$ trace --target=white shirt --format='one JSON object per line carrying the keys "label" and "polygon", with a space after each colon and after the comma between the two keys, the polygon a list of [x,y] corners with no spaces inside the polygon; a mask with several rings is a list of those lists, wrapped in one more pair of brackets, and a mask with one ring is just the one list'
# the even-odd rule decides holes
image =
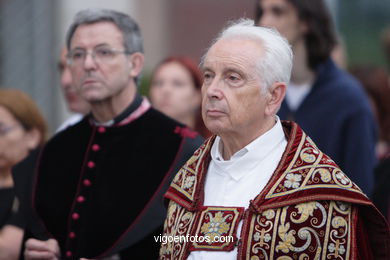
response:
{"label": "white shirt", "polygon": [[310,91],[312,87],[312,82],[311,82],[304,84],[298,85],[290,82],[290,83],[287,88],[286,95],[286,101],[288,105],[291,110],[296,111],[303,101]]}
{"label": "white shirt", "polygon": [[57,133],[77,123],[82,120],[82,118],[85,116],[82,114],[76,113],[78,114],[74,114],[60,125],[56,131],[56,133]]}
{"label": "white shirt", "polygon": [[[228,160],[224,160],[220,152],[223,144],[217,136],[211,150],[211,160],[206,177],[204,206],[226,206],[243,207],[248,208],[250,200],[255,198],[263,189],[276,169],[279,162],[286,147],[287,143],[280,120],[277,118],[276,124],[268,131],[237,152]],[[187,259],[192,260],[212,260],[219,259],[228,260],[237,258],[237,247],[233,251],[227,252],[197,251],[191,252]],[[242,221],[238,225],[237,237],[240,237]]]}

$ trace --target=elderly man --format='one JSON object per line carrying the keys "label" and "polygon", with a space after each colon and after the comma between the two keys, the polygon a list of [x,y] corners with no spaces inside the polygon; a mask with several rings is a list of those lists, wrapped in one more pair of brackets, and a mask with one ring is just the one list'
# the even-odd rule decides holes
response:
{"label": "elderly man", "polygon": [[358,187],[349,179],[327,155],[323,154],[297,124],[290,122],[281,122],[276,114],[284,97],[292,65],[292,52],[286,40],[273,30],[255,26],[252,20],[243,20],[225,29],[207,52],[201,65],[204,74],[202,113],[206,125],[215,135],[204,143],[176,175],[166,195],[169,200],[168,212],[161,241],[160,259],[366,259],[389,259],[389,231],[384,219]]}
{"label": "elderly man", "polygon": [[78,13],[67,34],[68,60],[74,84],[80,96],[91,105],[91,114],[83,118],[79,123],[64,130],[50,140],[41,153],[35,181],[33,205],[51,238],[45,242],[34,239],[27,240],[25,254],[27,259],[65,259],[100,258],[118,253],[124,259],[152,259],[158,257],[158,247],[152,235],[161,231],[165,213],[162,197],[174,174],[200,144],[201,140],[196,134],[184,126],[150,107],[149,102],[137,93],[137,81],[143,66],[144,59],[142,41],[138,25],[127,15],[112,10],[90,9]]}

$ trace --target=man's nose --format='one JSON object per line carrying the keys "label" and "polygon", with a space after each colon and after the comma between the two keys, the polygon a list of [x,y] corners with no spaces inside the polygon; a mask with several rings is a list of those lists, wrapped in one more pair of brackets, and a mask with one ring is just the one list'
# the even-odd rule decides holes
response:
{"label": "man's nose", "polygon": [[257,22],[258,27],[259,26],[268,27],[273,27],[274,25],[273,17],[269,14],[268,13],[264,13],[259,19]]}
{"label": "man's nose", "polygon": [[92,53],[86,53],[85,59],[84,62],[84,67],[86,70],[95,69],[97,67],[97,63],[95,58]]}
{"label": "man's nose", "polygon": [[206,87],[206,93],[209,98],[214,98],[218,99],[222,98],[223,94],[223,84],[222,80],[218,78],[214,78],[212,82],[208,85]]}

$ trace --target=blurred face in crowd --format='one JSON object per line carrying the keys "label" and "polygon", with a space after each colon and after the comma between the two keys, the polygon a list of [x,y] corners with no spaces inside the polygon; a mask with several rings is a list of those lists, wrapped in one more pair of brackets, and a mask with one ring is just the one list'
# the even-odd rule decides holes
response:
{"label": "blurred face in crowd", "polygon": [[294,46],[297,41],[302,40],[307,29],[306,24],[299,19],[297,9],[287,0],[259,0],[258,3],[259,6],[262,11],[259,19],[257,22],[258,26],[271,27],[277,29],[281,35],[282,35],[288,40],[290,44]]}
{"label": "blurred face in crowd", "polygon": [[80,96],[77,92],[74,86],[72,81],[72,77],[70,69],[67,63],[66,57],[67,53],[66,48],[61,51],[60,61],[59,59],[58,67],[60,74],[60,81],[62,90],[69,110],[73,112],[78,113],[84,114],[88,113],[90,108],[88,103],[83,99]]}
{"label": "blurred face in crowd", "polygon": [[251,40],[241,39],[223,39],[216,42],[207,53],[202,66],[204,81],[202,88],[202,116],[206,126],[210,131],[218,135],[226,135],[230,136],[239,135],[257,136],[264,127],[267,106],[266,101],[266,95],[262,93],[260,79],[258,74],[256,61],[260,59],[263,54],[263,49]]}
{"label": "blurred face in crowd", "polygon": [[199,107],[201,102],[200,91],[195,86],[190,73],[184,66],[177,62],[168,62],[159,66],[153,76],[150,89],[150,96],[153,106],[167,115],[179,121],[189,116],[194,116],[196,111]]}
{"label": "blurred face in crowd", "polygon": [[[124,54],[124,39],[122,33],[117,26],[110,22],[98,22],[91,24],[85,24],[78,26],[71,40],[70,54],[75,58],[70,66],[74,83],[80,95],[90,103],[106,101],[112,99],[120,100],[124,91],[130,86],[130,82],[134,82],[134,78],[139,74],[142,68],[143,56],[140,52],[129,55]],[[85,51],[88,54],[84,55]],[[127,100],[122,102],[129,102]]]}
{"label": "blurred face in crowd", "polygon": [[36,130],[26,131],[21,124],[4,106],[0,106],[0,170],[10,168],[22,160],[26,157],[29,151],[37,147],[40,140],[39,135]]}

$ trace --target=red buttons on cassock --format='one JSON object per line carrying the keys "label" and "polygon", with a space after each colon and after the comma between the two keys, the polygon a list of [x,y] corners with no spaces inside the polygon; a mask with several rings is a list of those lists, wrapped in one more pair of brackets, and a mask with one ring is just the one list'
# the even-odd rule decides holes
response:
{"label": "red buttons on cassock", "polygon": [[95,163],[93,161],[89,161],[87,164],[87,167],[91,169],[95,167]]}
{"label": "red buttons on cassock", "polygon": [[78,196],[77,198],[77,202],[81,203],[85,201],[85,198],[82,196]]}
{"label": "red buttons on cassock", "polygon": [[105,127],[100,126],[98,129],[98,132],[101,133],[105,133],[106,131]]}
{"label": "red buttons on cassock", "polygon": [[91,181],[88,179],[84,179],[83,182],[84,186],[88,187],[91,186]]}
{"label": "red buttons on cassock", "polygon": [[69,238],[73,239],[74,237],[75,239],[76,235],[74,232],[70,232],[69,234]]}
{"label": "red buttons on cassock", "polygon": [[92,146],[92,150],[95,151],[95,152],[100,150],[100,146],[97,144],[93,144]]}
{"label": "red buttons on cassock", "polygon": [[80,216],[79,215],[78,213],[73,213],[72,216],[73,221],[74,220],[78,220]]}
{"label": "red buttons on cassock", "polygon": [[66,257],[70,258],[72,256],[72,252],[70,251],[66,251]]}

